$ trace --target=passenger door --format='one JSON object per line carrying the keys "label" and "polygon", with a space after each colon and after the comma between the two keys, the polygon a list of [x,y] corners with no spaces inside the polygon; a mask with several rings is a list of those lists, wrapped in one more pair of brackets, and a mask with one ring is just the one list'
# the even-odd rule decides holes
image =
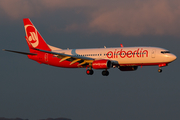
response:
{"label": "passenger door", "polygon": [[156,50],[153,49],[151,53],[151,57],[154,58],[155,58]]}

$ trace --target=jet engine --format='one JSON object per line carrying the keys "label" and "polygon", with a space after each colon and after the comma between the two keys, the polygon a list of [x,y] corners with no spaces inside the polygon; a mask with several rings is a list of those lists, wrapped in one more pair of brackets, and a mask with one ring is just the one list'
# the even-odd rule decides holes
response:
{"label": "jet engine", "polygon": [[107,60],[95,60],[94,62],[93,60],[92,67],[92,68],[97,69],[109,69],[111,66],[111,61]]}

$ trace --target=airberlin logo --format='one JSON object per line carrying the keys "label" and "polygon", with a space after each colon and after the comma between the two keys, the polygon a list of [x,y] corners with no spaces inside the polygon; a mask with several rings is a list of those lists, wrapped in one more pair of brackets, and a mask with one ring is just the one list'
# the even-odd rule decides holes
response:
{"label": "airberlin logo", "polygon": [[129,50],[130,51],[125,51],[122,49],[118,51],[116,48],[115,51],[110,51],[106,53],[108,54],[106,54],[108,58],[120,58],[118,57],[122,58],[126,58],[125,57],[130,58],[134,57],[132,58],[137,57],[148,57],[148,50],[143,50],[143,48],[138,48],[138,49],[133,51]]}
{"label": "airberlin logo", "polygon": [[30,43],[31,43],[33,47],[37,47],[39,43],[38,34],[37,30],[36,29],[33,25],[26,25],[25,28],[27,37]]}

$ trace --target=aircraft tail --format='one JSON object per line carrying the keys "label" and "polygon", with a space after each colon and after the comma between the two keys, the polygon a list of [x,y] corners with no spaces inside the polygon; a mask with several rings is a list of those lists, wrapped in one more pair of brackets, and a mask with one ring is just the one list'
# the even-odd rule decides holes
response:
{"label": "aircraft tail", "polygon": [[33,24],[30,20],[31,19],[25,18],[23,19],[25,30],[26,35],[25,37],[29,47],[30,51],[30,52],[34,52],[33,48],[44,50],[48,51],[52,51],[51,50],[48,45],[37,30]]}

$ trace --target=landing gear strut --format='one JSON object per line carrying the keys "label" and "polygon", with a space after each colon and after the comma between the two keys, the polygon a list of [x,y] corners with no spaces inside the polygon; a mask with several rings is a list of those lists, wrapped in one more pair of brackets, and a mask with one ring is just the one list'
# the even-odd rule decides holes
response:
{"label": "landing gear strut", "polygon": [[103,76],[108,76],[109,74],[110,73],[106,70],[102,71],[102,73]]}
{"label": "landing gear strut", "polygon": [[94,71],[92,69],[92,65],[90,63],[89,68],[88,70],[87,68],[86,74],[89,75],[93,75]]}
{"label": "landing gear strut", "polygon": [[161,73],[162,71],[161,67],[160,69],[159,67],[158,72]]}
{"label": "landing gear strut", "polygon": [[86,71],[87,75],[91,75],[95,72],[91,69],[89,69]]}

